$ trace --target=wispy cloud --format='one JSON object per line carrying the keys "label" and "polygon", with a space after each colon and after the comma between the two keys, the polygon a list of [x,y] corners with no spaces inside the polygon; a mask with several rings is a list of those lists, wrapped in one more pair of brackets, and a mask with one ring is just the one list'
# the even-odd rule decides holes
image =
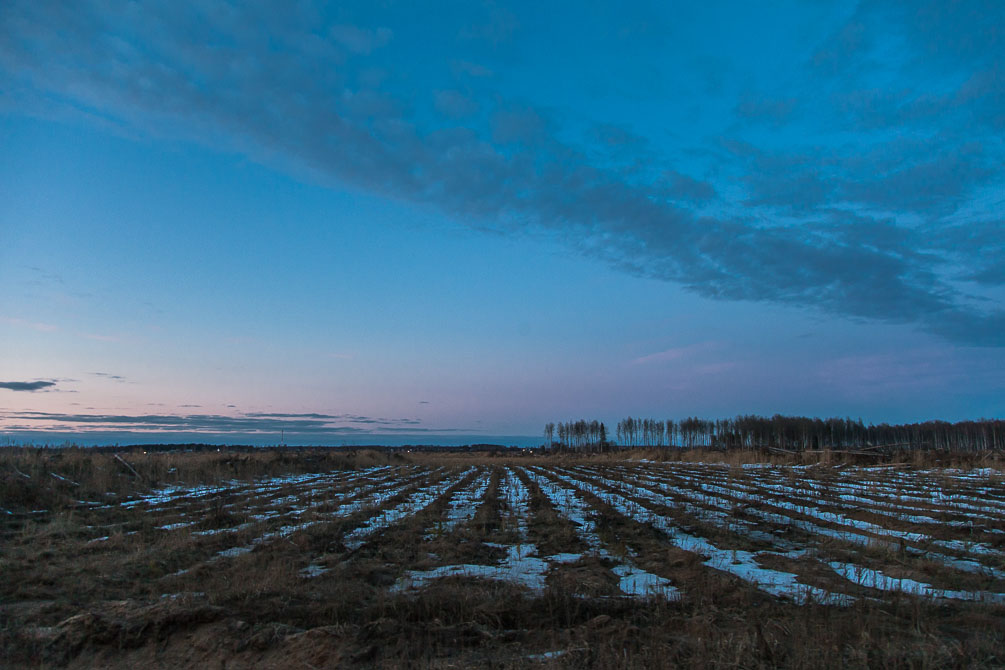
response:
{"label": "wispy cloud", "polygon": [[[211,414],[81,414],[35,411],[10,411],[0,413],[4,425],[15,422],[22,427],[27,426],[36,430],[89,432],[94,431],[113,431],[253,435],[284,431],[289,434],[310,435],[360,434],[376,432],[425,432],[434,430],[421,426],[419,420],[374,418],[356,415],[337,415],[317,413],[251,413],[234,416]],[[10,384],[22,386],[28,382],[0,384],[4,389]],[[16,390],[35,390],[28,388],[17,388]]]}
{"label": "wispy cloud", "polygon": [[118,336],[105,334],[87,333],[80,333],[80,336],[86,339],[102,342],[111,343],[116,343],[121,342],[121,338]]}
{"label": "wispy cloud", "polygon": [[125,377],[105,372],[92,372],[91,375],[97,377],[104,379],[121,382],[125,382],[126,381]]}
{"label": "wispy cloud", "polygon": [[37,266],[26,266],[27,273],[24,282],[33,285],[55,285],[64,286],[66,283],[64,279],[60,274],[46,270]]}
{"label": "wispy cloud", "polygon": [[713,350],[718,346],[717,342],[707,341],[709,342],[701,342],[690,345],[672,348],[639,357],[630,362],[634,365],[642,365],[658,363],[663,363],[671,361],[693,359],[709,351]]}
{"label": "wispy cloud", "polygon": [[0,322],[5,323],[9,325],[27,328],[43,332],[55,332],[59,330],[58,326],[52,324],[41,322],[27,320],[19,318],[7,317],[0,317]]}
{"label": "wispy cloud", "polygon": [[953,351],[936,348],[916,348],[902,351],[873,354],[867,353],[843,356],[821,362],[814,373],[821,384],[839,391],[850,397],[887,397],[891,394],[930,393],[947,388],[988,387],[995,389],[1005,389],[1005,379],[1000,368],[988,366],[985,361],[966,358]]}

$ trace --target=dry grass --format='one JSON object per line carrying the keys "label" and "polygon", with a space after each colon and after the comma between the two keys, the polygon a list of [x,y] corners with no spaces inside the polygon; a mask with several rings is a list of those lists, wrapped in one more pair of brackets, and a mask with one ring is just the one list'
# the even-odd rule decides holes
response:
{"label": "dry grass", "polygon": [[280,449],[263,449],[252,451],[232,451],[225,448],[215,451],[145,451],[135,448],[121,454],[111,451],[72,447],[63,449],[45,449],[26,447],[0,447],[0,491],[5,509],[18,512],[67,506],[80,499],[97,500],[127,496],[174,484],[217,484],[230,480],[247,480],[278,475],[358,469],[379,465],[406,462],[401,454],[371,450],[323,449],[288,451]]}
{"label": "dry grass", "polygon": [[[573,524],[520,467],[542,465],[550,478],[557,468],[595,466],[621,483],[631,478],[617,469],[638,460],[625,455],[492,457],[476,454],[397,455],[372,451],[158,453],[122,455],[128,468],[106,452],[3,449],[0,455],[0,507],[6,510],[0,543],[0,666],[7,667],[352,667],[561,667],[630,668],[1001,667],[1005,662],[1005,607],[993,604],[877,594],[867,589],[845,589],[861,597],[848,607],[804,605],[768,595],[736,577],[704,566],[699,556],[674,546],[653,525],[630,518],[589,491],[581,492],[611,559],[591,556]],[[581,560],[553,566],[540,594],[503,581],[449,576],[412,593],[392,589],[408,571],[462,564],[490,565],[505,558],[505,546],[519,542],[535,546],[538,556],[582,551]],[[815,546],[822,555],[923,579],[946,588],[998,588],[996,580],[934,567],[881,545],[866,548],[827,538]],[[636,565],[681,587],[682,600],[620,598],[611,569],[620,557],[631,557]],[[639,505],[723,546],[756,549],[758,544],[679,508],[682,497],[668,496],[664,504],[626,495]],[[356,549],[345,546],[346,535],[438,485],[444,493],[382,528]],[[445,530],[448,501],[472,487],[481,472],[490,472],[489,484],[467,522]],[[797,573],[808,583],[825,585],[835,580],[817,562],[767,556],[763,565]],[[521,526],[505,498],[505,467],[527,487],[529,514]],[[130,507],[116,504],[167,485],[220,485]],[[709,480],[750,487],[761,481],[741,468],[724,466],[709,471]],[[837,484],[850,478],[828,465],[803,476]],[[631,472],[654,473],[681,486],[672,469],[636,464]],[[666,460],[704,472],[691,451]],[[740,466],[746,458],[715,453],[706,460]],[[326,472],[312,479],[268,480],[273,476]],[[964,491],[968,485],[947,477],[945,486]],[[637,455],[656,461],[670,455],[655,451]],[[304,576],[309,565],[325,570],[316,577]],[[806,543],[812,539],[795,531],[785,536]],[[749,518],[737,501],[737,519]],[[1005,530],[1005,520],[986,523]],[[247,546],[245,553],[219,553]],[[933,467],[928,461],[904,467]]]}

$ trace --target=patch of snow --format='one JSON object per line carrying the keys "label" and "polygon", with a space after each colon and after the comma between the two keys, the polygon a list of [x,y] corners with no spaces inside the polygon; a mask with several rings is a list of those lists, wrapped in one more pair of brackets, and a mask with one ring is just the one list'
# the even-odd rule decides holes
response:
{"label": "patch of snow", "polygon": [[300,570],[299,575],[304,578],[314,578],[328,572],[328,568],[312,563]]}
{"label": "patch of snow", "polygon": [[245,546],[233,547],[228,549],[222,550],[217,553],[217,556],[227,558],[233,557],[249,553],[253,550],[254,546]]}
{"label": "patch of snow", "polygon": [[800,583],[796,574],[763,567],[757,562],[755,553],[735,549],[729,550],[720,549],[704,538],[690,534],[677,527],[671,519],[648,510],[621,495],[607,491],[592,483],[576,480],[566,475],[556,473],[556,477],[576,488],[589,492],[626,517],[651,526],[664,533],[672,545],[684,550],[701,555],[705,558],[704,565],[733,575],[772,595],[791,598],[799,603],[812,602],[842,605],[850,604],[855,599],[845,594],[835,594],[820,588]]}
{"label": "patch of snow", "polygon": [[830,566],[839,574],[845,578],[859,585],[886,591],[893,591],[907,593],[918,596],[962,600],[1001,603],[1005,602],[1005,594],[983,591],[966,591],[937,589],[928,584],[920,582],[907,578],[892,578],[879,571],[852,564],[840,562],[829,562]]}
{"label": "patch of snow", "polygon": [[[557,485],[542,474],[540,470],[529,471],[525,469],[526,475],[536,483],[558,513],[576,525],[577,534],[590,548],[594,554],[602,558],[615,562],[612,572],[619,577],[619,587],[623,594],[633,597],[646,597],[658,595],[670,600],[680,600],[679,590],[668,580],[634,566],[630,561],[617,557],[604,547],[596,529],[596,523],[590,518],[591,508],[575,491]],[[575,554],[569,554],[564,556],[582,556]]]}
{"label": "patch of snow", "polygon": [[390,509],[383,509],[361,526],[348,533],[343,540],[344,544],[351,550],[357,549],[365,542],[366,538],[378,531],[382,530],[403,519],[413,515],[424,509],[442,496],[445,490],[457,483],[462,477],[455,476],[429,489],[421,489],[400,504]]}
{"label": "patch of snow", "polygon": [[549,567],[549,561],[531,555],[537,548],[533,545],[506,545],[507,556],[497,565],[465,564],[442,566],[423,571],[409,571],[389,590],[393,593],[398,593],[413,589],[421,589],[430,582],[446,577],[467,577],[509,582],[525,587],[536,594],[543,593],[545,588],[545,575]]}

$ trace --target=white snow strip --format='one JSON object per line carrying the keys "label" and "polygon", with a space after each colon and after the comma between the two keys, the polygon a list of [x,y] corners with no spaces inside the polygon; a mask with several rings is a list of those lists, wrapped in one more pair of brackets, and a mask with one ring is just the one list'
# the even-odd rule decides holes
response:
{"label": "white snow strip", "polygon": [[[669,600],[679,600],[681,596],[679,590],[667,579],[648,572],[634,565],[631,561],[615,556],[604,547],[596,529],[596,523],[590,518],[591,508],[575,491],[557,485],[545,477],[538,471],[523,470],[537,484],[559,514],[566,518],[576,526],[577,534],[598,557],[615,562],[612,572],[619,577],[619,589],[626,595],[638,598],[657,595]],[[578,561],[583,556],[573,554]]]}
{"label": "white snow strip", "polygon": [[[696,482],[681,474],[681,479],[689,486],[700,487],[703,492],[701,499],[710,504],[726,507],[734,503],[723,498],[709,495],[705,492],[730,496],[741,501],[794,512],[815,518],[810,521],[752,506],[744,508],[745,513],[771,523],[798,528],[809,533],[831,537],[862,546],[884,543],[891,548],[900,549],[899,543],[882,540],[883,536],[907,542],[938,546],[954,551],[964,552],[969,547],[974,553],[998,557],[1000,552],[978,543],[967,544],[933,539],[929,535],[896,530],[819,509],[812,504],[777,500],[766,500],[762,497],[705,482]],[[971,560],[949,556],[939,552],[923,550],[909,545],[904,545],[904,551],[968,572],[992,576],[999,579],[1005,579],[1005,571]],[[659,503],[659,495],[628,483],[597,477],[605,484],[628,491],[632,495]],[[839,526],[835,528],[820,525],[814,521],[822,521]],[[663,500],[662,504],[672,505],[672,501]],[[864,533],[882,536],[878,538]]]}
{"label": "white snow strip", "polygon": [[437,528],[437,532],[448,532],[469,521],[473,518],[479,505],[483,500],[491,479],[491,472],[485,472],[478,477],[467,488],[455,494],[448,504],[445,518]]}
{"label": "white snow strip", "polygon": [[422,588],[432,581],[446,577],[463,577],[478,578],[509,582],[523,586],[537,594],[543,593],[545,586],[545,574],[550,566],[548,561],[531,555],[536,549],[534,545],[506,545],[507,556],[497,565],[464,564],[443,566],[424,571],[409,571],[389,590],[393,593]]}
{"label": "white snow strip", "polygon": [[328,572],[328,568],[312,563],[300,570],[299,575],[305,578],[314,578]]}
{"label": "white snow strip", "polygon": [[885,591],[903,592],[919,596],[974,601],[1001,603],[1005,602],[1005,594],[982,591],[966,591],[937,589],[928,584],[920,582],[907,578],[892,578],[879,571],[852,564],[840,562],[829,562],[830,566],[838,573],[850,581],[860,585]]}
{"label": "white snow strip", "polygon": [[422,571],[407,571],[390,590],[393,594],[422,588],[432,581],[446,577],[470,577],[509,582],[523,586],[538,595],[545,590],[545,576],[550,566],[549,560],[538,557],[536,545],[523,541],[527,536],[527,520],[530,516],[529,493],[523,483],[510,469],[506,467],[501,498],[505,503],[511,518],[517,526],[516,532],[521,541],[512,545],[490,545],[505,549],[506,557],[496,565],[464,564],[442,566]]}
{"label": "white snow strip", "polygon": [[800,583],[797,575],[760,566],[754,553],[741,550],[722,550],[703,538],[687,533],[676,527],[671,519],[657,514],[618,494],[609,492],[589,482],[580,481],[556,472],[556,477],[577,489],[588,491],[623,515],[638,522],[648,524],[665,534],[673,546],[705,557],[704,566],[731,574],[754,585],[758,589],[775,596],[791,598],[799,603],[812,602],[843,605],[853,602],[854,598],[845,594],[837,594],[812,586]]}
{"label": "white snow strip", "polygon": [[419,490],[394,508],[382,510],[363,525],[355,529],[345,536],[343,542],[351,551],[360,547],[365,542],[367,537],[421,511],[443,495],[446,490],[458,482],[463,476],[455,476],[437,484],[432,488]]}

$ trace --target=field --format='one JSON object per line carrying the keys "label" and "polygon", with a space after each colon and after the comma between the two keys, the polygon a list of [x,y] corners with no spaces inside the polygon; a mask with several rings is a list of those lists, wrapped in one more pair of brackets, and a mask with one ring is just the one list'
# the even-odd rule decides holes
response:
{"label": "field", "polygon": [[119,461],[111,455],[10,450],[3,454],[0,566],[0,662],[9,667],[462,667],[989,667],[1005,665],[1005,475],[996,469],[890,465],[668,462],[622,457],[353,454],[348,455],[132,454]]}

